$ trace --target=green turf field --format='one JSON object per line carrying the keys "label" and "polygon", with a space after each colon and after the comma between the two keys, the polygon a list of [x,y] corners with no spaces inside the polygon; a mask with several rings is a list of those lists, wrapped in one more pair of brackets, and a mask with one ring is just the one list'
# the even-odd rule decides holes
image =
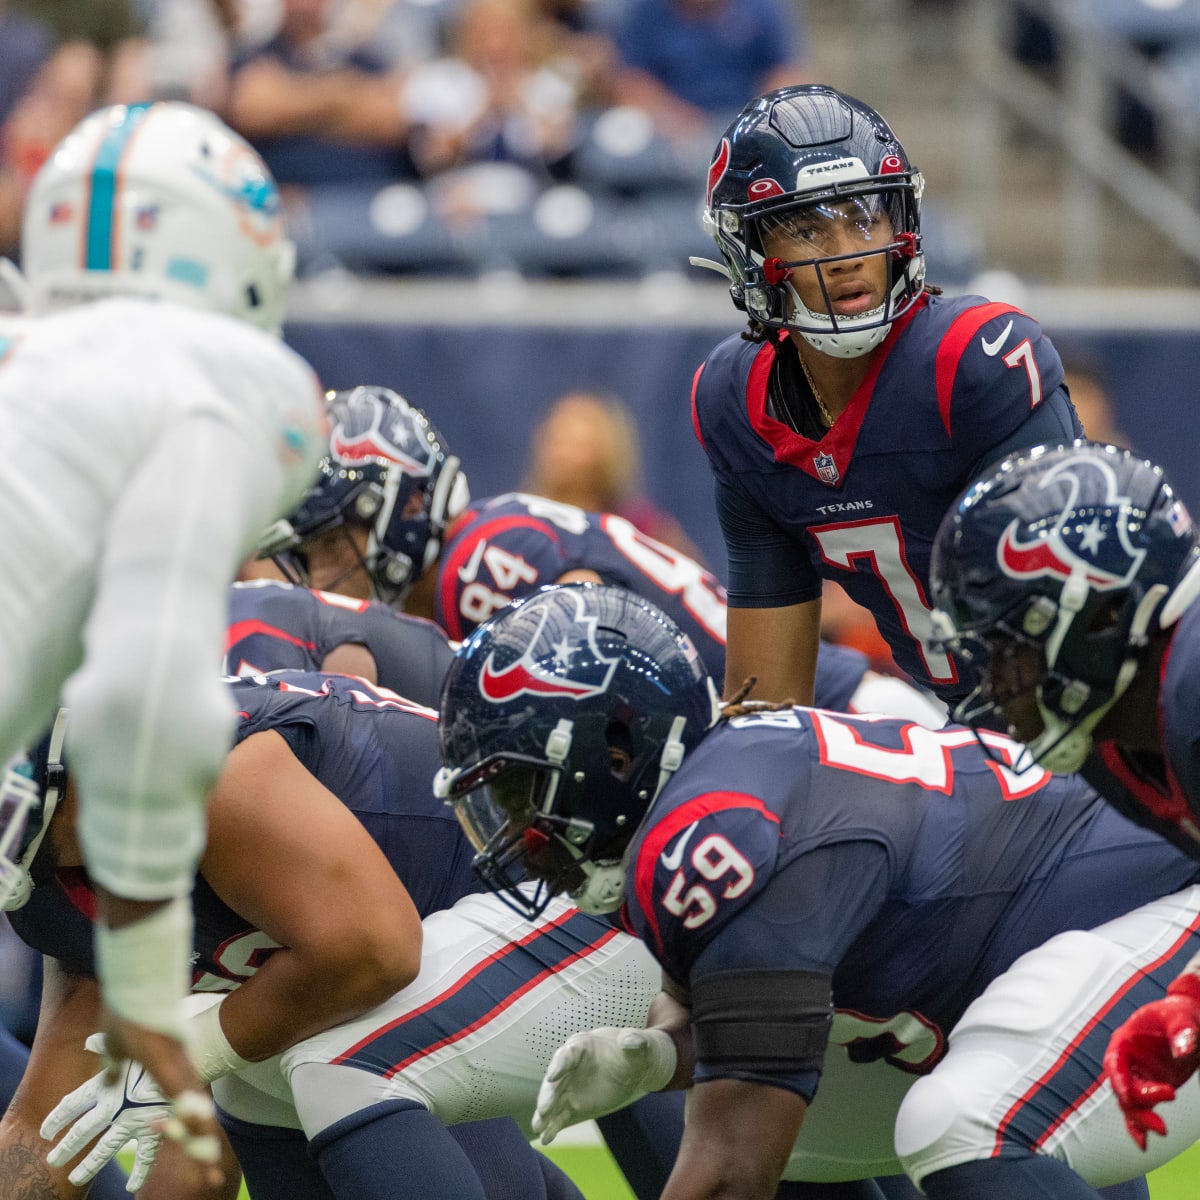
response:
{"label": "green turf field", "polygon": [[[566,1146],[561,1149],[551,1145],[546,1152],[576,1183],[588,1200],[634,1200],[634,1195],[625,1184],[624,1178],[603,1146]],[[1196,1146],[1150,1176],[1150,1200],[1200,1200],[1200,1146]]]}
{"label": "green turf field", "polygon": [[[601,1147],[580,1146],[558,1149],[552,1145],[546,1151],[575,1181],[588,1200],[635,1200],[606,1150]],[[1151,1176],[1151,1200],[1200,1200],[1200,1146],[1196,1146]]]}
{"label": "green turf field", "polygon": [[[569,1174],[588,1200],[635,1200],[607,1151],[602,1147],[587,1145],[551,1146],[544,1151]],[[1151,1200],[1200,1200],[1200,1145],[1151,1175]],[[240,1200],[250,1200],[243,1187]]]}

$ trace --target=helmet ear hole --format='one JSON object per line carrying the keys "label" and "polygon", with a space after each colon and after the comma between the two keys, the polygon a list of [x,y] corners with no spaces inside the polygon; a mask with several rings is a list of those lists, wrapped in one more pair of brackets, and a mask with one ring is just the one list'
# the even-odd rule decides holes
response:
{"label": "helmet ear hole", "polygon": [[1086,636],[1090,637],[1098,635],[1107,634],[1120,620],[1125,607],[1125,598],[1121,596],[1113,596],[1099,606],[1088,622],[1084,632]]}
{"label": "helmet ear hole", "polygon": [[627,724],[618,720],[611,720],[606,729],[606,738],[609,754],[609,764],[612,775],[623,782],[630,778],[634,757],[631,733]]}

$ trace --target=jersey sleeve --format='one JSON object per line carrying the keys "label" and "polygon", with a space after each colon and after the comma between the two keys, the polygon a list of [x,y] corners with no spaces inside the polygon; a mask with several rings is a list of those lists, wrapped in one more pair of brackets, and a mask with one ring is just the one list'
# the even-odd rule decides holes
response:
{"label": "jersey sleeve", "polygon": [[632,890],[636,900],[631,913],[636,930],[672,977],[685,983],[693,957],[760,892],[775,869],[782,835],[779,817],[754,795],[724,791],[702,793],[667,813],[640,841],[632,866]]}
{"label": "jersey sleeve", "polygon": [[822,588],[820,578],[803,548],[748,496],[735,479],[717,474],[715,491],[717,514],[726,546],[728,565],[728,603],[730,607],[759,608],[783,607],[820,598]]}
{"label": "jersey sleeve", "polygon": [[[820,846],[796,858],[775,874],[734,919],[726,922],[693,961],[686,982],[693,990],[706,977],[746,971],[806,972],[833,979],[836,967],[850,946],[883,906],[888,890],[887,850],[880,842],[852,841]],[[726,1077],[787,1088],[811,1101],[817,1089],[817,1072],[741,1067],[735,1070],[700,1060],[696,1066],[696,1083]]]}
{"label": "jersey sleeve", "polygon": [[441,686],[454,655],[446,633],[433,622],[396,613],[381,604],[372,604],[365,615],[366,644],[375,660],[379,684],[427,707],[435,708],[440,700]]}
{"label": "jersey sleeve", "polygon": [[956,317],[942,337],[936,352],[936,385],[939,410],[947,432],[964,463],[984,462],[991,448],[1004,442],[1063,385],[1063,368],[1056,349],[1035,320],[1009,305],[985,303],[967,308]]}
{"label": "jersey sleeve", "polygon": [[1060,386],[1041,404],[1031,412],[1023,423],[1007,438],[990,447],[972,469],[971,474],[977,475],[1009,455],[1033,446],[1067,443],[1085,435],[1065,386]]}
{"label": "jersey sleeve", "polygon": [[312,670],[319,667],[323,653],[319,648],[315,619],[317,604],[307,591],[287,584],[270,581],[233,585],[229,592],[223,673],[233,675],[252,675],[282,669]]}

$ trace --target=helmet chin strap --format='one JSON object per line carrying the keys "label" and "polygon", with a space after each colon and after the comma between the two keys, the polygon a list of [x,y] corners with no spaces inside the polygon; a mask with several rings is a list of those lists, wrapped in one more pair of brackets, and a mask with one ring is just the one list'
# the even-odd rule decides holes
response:
{"label": "helmet chin strap", "polygon": [[[1126,643],[1128,653],[1122,662],[1110,697],[1072,727],[1060,714],[1047,708],[1042,699],[1042,687],[1038,688],[1038,705],[1043,723],[1043,732],[1028,747],[1034,760],[1053,773],[1072,773],[1079,770],[1090,753],[1093,741],[1092,732],[1132,684],[1141,664],[1140,652],[1147,644],[1147,633],[1154,613],[1170,589],[1159,583],[1149,588],[1134,613]],[[1073,574],[1063,588],[1057,625],[1047,644],[1047,662],[1051,667],[1055,663],[1067,630],[1086,597],[1088,584],[1081,574]]]}
{"label": "helmet chin strap", "polygon": [[1027,746],[1036,763],[1056,774],[1074,773],[1081,768],[1091,751],[1093,742],[1092,731],[1120,698],[1136,676],[1139,664],[1137,657],[1130,655],[1123,661],[1113,692],[1110,698],[1091,712],[1076,725],[1068,726],[1061,716],[1046,708],[1042,701],[1039,687],[1038,704],[1044,727],[1043,733]]}
{"label": "helmet chin strap", "polygon": [[637,833],[666,782],[682,763],[685,753],[682,737],[687,718],[678,714],[674,719],[660,755],[658,781],[647,805],[646,813],[630,838],[624,854],[618,859],[594,861],[584,860],[581,853],[559,835],[558,841],[566,847],[585,877],[584,882],[569,893],[572,900],[580,910],[593,915],[601,915],[614,912],[620,907],[624,897],[628,847],[636,840]]}

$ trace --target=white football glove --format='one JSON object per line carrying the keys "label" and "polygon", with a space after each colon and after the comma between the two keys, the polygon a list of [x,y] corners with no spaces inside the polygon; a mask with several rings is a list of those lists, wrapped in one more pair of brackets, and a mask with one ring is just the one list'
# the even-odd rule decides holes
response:
{"label": "white football glove", "polygon": [[532,1127],[547,1146],[565,1127],[621,1109],[649,1092],[660,1090],[669,1082],[677,1066],[677,1053],[673,1040],[665,1030],[606,1027],[574,1034],[554,1053],[540,1087]]}
{"label": "white football glove", "polygon": [[[178,1119],[180,1107],[202,1105],[211,1114],[213,1101],[206,1095],[192,1091],[184,1092],[173,1101],[167,1099],[142,1065],[128,1060],[121,1063],[115,1084],[106,1084],[103,1071],[63,1098],[44,1120],[40,1136],[51,1141],[70,1123],[71,1127],[46,1156],[51,1166],[62,1167],[99,1135],[99,1141],[68,1176],[71,1183],[82,1187],[131,1139],[136,1143],[135,1161],[126,1188],[133,1193],[144,1184],[164,1135],[183,1143],[186,1154],[199,1161],[212,1162],[220,1155],[216,1138],[189,1138],[181,1135],[182,1127]],[[106,1054],[103,1034],[93,1034],[85,1044],[87,1049],[102,1056]]]}

